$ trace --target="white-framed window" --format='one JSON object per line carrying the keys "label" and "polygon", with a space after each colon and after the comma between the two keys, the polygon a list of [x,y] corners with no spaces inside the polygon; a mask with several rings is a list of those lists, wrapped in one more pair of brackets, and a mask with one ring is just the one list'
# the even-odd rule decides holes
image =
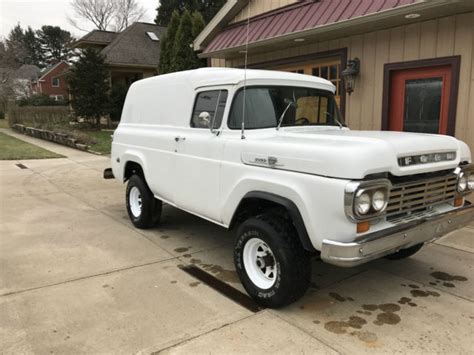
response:
{"label": "white-framed window", "polygon": [[56,101],[60,101],[64,100],[64,99],[63,95],[50,95],[50,98],[54,99]]}
{"label": "white-framed window", "polygon": [[60,79],[56,77],[54,77],[50,80],[52,80],[52,86],[55,87],[59,87],[60,85]]}

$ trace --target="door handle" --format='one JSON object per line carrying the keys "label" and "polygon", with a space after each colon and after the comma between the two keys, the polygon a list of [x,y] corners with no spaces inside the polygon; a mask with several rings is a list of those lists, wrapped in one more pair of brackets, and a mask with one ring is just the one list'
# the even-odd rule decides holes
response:
{"label": "door handle", "polygon": [[180,136],[176,136],[175,139],[176,142],[183,141],[187,138]]}

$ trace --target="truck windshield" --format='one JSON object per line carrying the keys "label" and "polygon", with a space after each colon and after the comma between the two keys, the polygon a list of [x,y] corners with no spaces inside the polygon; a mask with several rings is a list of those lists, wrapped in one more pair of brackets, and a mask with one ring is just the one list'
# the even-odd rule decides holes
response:
{"label": "truck windshield", "polygon": [[[245,129],[252,129],[277,127],[281,118],[281,127],[290,126],[321,125],[339,126],[344,124],[343,119],[338,109],[334,96],[331,92],[311,88],[284,86],[254,86],[246,88],[245,99]],[[229,116],[228,125],[230,129],[240,129],[242,124],[243,109],[244,89],[240,89],[234,98]]]}

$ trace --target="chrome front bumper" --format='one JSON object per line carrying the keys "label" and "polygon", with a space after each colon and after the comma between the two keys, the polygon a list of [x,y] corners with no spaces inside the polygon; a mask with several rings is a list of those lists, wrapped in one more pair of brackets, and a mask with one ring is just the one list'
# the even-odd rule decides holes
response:
{"label": "chrome front bumper", "polygon": [[322,244],[321,259],[327,263],[343,267],[353,267],[384,256],[388,255],[417,244],[435,240],[450,232],[460,228],[474,220],[474,203],[439,215],[428,217],[384,230],[365,235],[353,242],[344,243],[325,239]]}

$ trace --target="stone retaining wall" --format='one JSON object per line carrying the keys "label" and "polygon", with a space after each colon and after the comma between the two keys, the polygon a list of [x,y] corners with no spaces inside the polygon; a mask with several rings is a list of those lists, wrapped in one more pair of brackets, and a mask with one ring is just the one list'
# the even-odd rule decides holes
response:
{"label": "stone retaining wall", "polygon": [[76,139],[70,135],[65,133],[60,133],[43,129],[28,127],[22,124],[15,124],[11,127],[20,133],[21,133],[37,138],[43,139],[74,148],[86,151],[89,149],[89,146],[84,144],[78,143]]}

